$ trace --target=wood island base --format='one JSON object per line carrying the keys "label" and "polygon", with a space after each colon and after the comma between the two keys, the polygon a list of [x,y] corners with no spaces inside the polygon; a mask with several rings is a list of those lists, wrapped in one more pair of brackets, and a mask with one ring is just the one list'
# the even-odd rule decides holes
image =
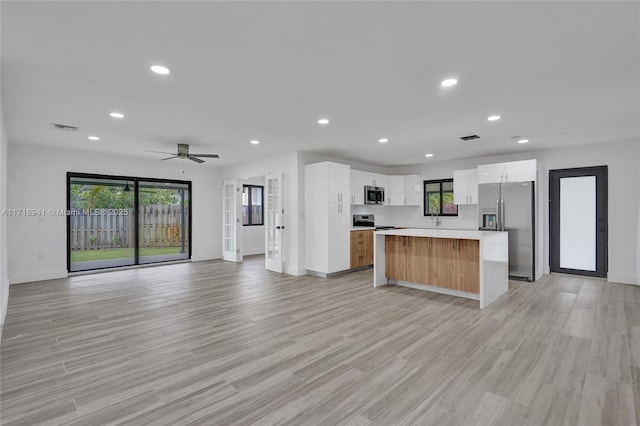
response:
{"label": "wood island base", "polygon": [[473,230],[404,229],[379,231],[374,234],[374,286],[393,284],[455,296],[478,300],[482,309],[500,296],[508,291],[508,237],[506,232],[477,231]]}

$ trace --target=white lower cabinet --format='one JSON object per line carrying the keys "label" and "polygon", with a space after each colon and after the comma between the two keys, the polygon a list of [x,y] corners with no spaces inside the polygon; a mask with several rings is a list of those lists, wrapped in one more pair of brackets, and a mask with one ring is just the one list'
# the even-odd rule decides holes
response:
{"label": "white lower cabinet", "polygon": [[324,162],[305,165],[305,268],[310,272],[324,275],[350,269],[350,235],[351,221],[350,166],[331,162]]}

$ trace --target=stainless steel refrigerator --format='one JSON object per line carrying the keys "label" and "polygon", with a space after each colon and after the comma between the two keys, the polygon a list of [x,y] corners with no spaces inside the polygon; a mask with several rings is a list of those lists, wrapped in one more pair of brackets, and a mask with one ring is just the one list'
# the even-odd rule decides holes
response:
{"label": "stainless steel refrigerator", "polygon": [[535,275],[535,201],[534,182],[509,182],[511,183],[479,184],[478,206],[479,216],[479,229],[483,230],[500,231],[508,232],[509,250],[509,277],[532,281]]}

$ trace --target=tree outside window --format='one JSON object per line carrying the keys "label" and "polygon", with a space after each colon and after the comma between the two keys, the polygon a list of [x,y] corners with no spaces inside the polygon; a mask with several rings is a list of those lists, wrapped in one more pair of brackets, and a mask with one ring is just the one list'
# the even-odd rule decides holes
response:
{"label": "tree outside window", "polygon": [[433,214],[444,216],[458,216],[458,206],[454,204],[453,187],[453,179],[443,179],[437,180],[424,181],[424,215],[429,216]]}

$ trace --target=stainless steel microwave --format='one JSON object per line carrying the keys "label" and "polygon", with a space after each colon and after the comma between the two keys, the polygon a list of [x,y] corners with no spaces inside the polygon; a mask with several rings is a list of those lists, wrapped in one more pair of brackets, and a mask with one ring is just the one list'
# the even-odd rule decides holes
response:
{"label": "stainless steel microwave", "polygon": [[381,205],[384,204],[384,187],[366,186],[364,188],[364,200],[365,204]]}

